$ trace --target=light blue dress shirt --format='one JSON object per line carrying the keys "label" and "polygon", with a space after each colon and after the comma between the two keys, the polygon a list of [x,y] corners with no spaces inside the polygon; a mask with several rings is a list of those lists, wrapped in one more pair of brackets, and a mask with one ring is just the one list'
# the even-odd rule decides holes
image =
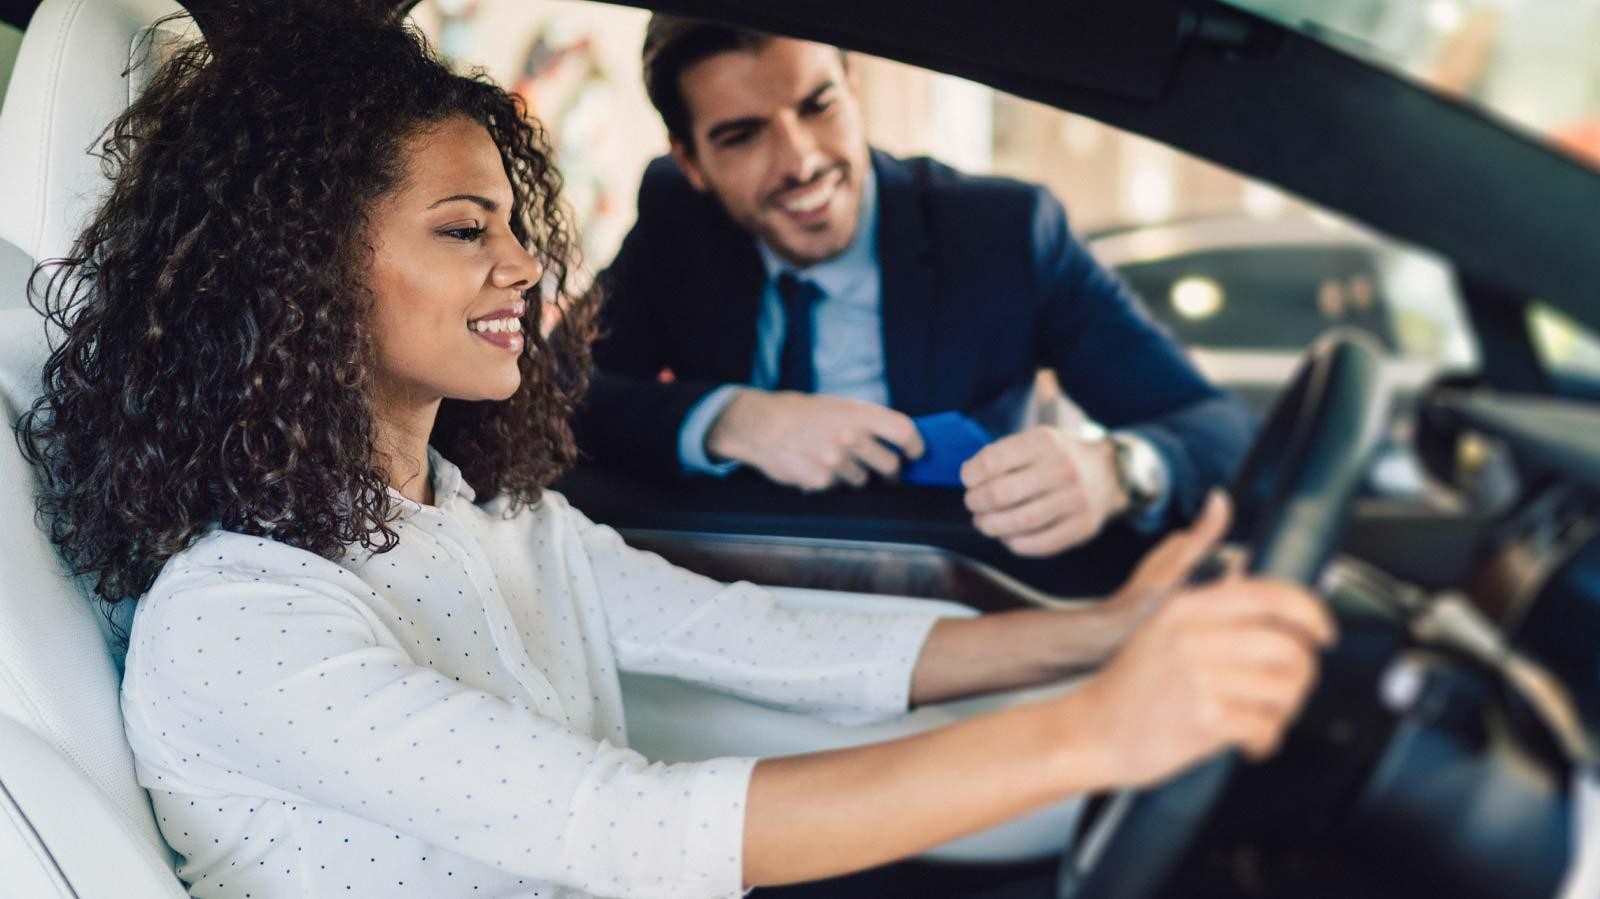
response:
{"label": "light blue dress shirt", "polygon": [[741,386],[771,389],[778,383],[779,359],[785,335],[785,316],[776,285],[779,274],[788,271],[817,285],[823,295],[814,307],[813,358],[818,393],[853,398],[888,407],[889,400],[882,334],[881,303],[881,269],[877,244],[878,211],[875,178],[869,170],[863,188],[861,221],[852,242],[842,254],[804,269],[796,269],[762,241],[756,241],[767,274],[756,322],[755,350],[749,385],[723,385],[705,396],[689,412],[679,433],[679,458],[684,472],[720,475],[736,470],[738,462],[714,463],[707,455],[704,441],[710,428]]}

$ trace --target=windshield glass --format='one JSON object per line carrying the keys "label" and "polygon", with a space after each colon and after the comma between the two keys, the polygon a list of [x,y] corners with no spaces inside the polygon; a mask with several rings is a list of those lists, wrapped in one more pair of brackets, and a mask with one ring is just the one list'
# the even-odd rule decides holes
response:
{"label": "windshield glass", "polygon": [[1442,94],[1462,98],[1548,140],[1594,166],[1600,167],[1600,52],[1600,3],[1595,0],[1352,0],[1331,4],[1320,0],[1228,0],[1235,5],[1295,29],[1328,44],[1400,73]]}
{"label": "windshield glass", "polygon": [[[861,54],[851,54],[851,71],[857,80],[870,144],[900,156],[931,155],[972,174],[1000,175],[1044,185],[1067,206],[1074,229],[1099,262],[1131,286],[1157,321],[1195,352],[1207,374],[1265,404],[1305,347],[1328,327],[1365,329],[1399,357],[1453,370],[1473,369],[1478,353],[1445,261],[1389,240],[1267,185],[1102,123],[941,73]],[[665,130],[643,91],[638,58],[648,12],[569,0],[425,0],[414,9],[416,20],[463,69],[480,64],[516,90],[551,129],[561,160],[567,198],[578,214],[588,268],[596,271],[609,263],[634,222],[635,198],[646,163],[668,149]]]}
{"label": "windshield glass", "polygon": [[[1364,331],[1390,352],[1394,380],[1409,397],[1439,374],[1473,371],[1480,355],[1448,261],[1368,230],[1285,192],[1130,132],[950,75],[853,52],[847,62],[867,142],[896,157],[932,156],[970,175],[1000,176],[1044,188],[1065,206],[1075,237],[1104,269],[1132,289],[1147,315],[1183,347],[1201,375],[1265,415],[1311,342],[1334,327]],[[424,0],[413,9],[414,20],[463,71],[480,65],[519,94],[550,131],[560,163],[566,197],[580,225],[585,274],[607,268],[636,224],[636,198],[648,163],[669,149],[665,127],[646,95],[639,67],[648,11],[567,0]],[[1401,448],[1375,474],[1374,490],[1388,497],[1415,495],[1423,488],[1419,465]],[[1033,409],[1053,409],[1074,399],[1074,389],[1044,368],[1037,372]],[[655,379],[669,382],[680,374],[668,365]]]}

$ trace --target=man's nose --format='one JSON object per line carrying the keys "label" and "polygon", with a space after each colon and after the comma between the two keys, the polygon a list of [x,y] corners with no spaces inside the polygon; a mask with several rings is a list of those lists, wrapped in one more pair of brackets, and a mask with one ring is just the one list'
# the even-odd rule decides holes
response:
{"label": "man's nose", "polygon": [[822,156],[817,142],[809,127],[794,115],[778,116],[773,133],[776,150],[776,165],[780,176],[787,182],[803,183],[811,179],[822,165]]}

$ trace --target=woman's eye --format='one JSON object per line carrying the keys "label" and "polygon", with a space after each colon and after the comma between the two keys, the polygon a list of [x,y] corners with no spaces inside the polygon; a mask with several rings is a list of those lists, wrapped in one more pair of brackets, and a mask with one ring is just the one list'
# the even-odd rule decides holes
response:
{"label": "woman's eye", "polygon": [[474,242],[480,239],[487,229],[479,227],[464,227],[462,228],[457,228],[445,229],[439,233],[454,239],[466,242]]}

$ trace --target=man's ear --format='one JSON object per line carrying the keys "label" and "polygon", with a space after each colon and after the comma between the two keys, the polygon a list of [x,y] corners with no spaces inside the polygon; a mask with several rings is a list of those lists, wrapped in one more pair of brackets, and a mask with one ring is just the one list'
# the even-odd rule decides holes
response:
{"label": "man's ear", "polygon": [[673,137],[669,139],[670,154],[691,185],[697,191],[703,193],[707,192],[709,188],[703,172],[698,165],[690,148],[677,138]]}

